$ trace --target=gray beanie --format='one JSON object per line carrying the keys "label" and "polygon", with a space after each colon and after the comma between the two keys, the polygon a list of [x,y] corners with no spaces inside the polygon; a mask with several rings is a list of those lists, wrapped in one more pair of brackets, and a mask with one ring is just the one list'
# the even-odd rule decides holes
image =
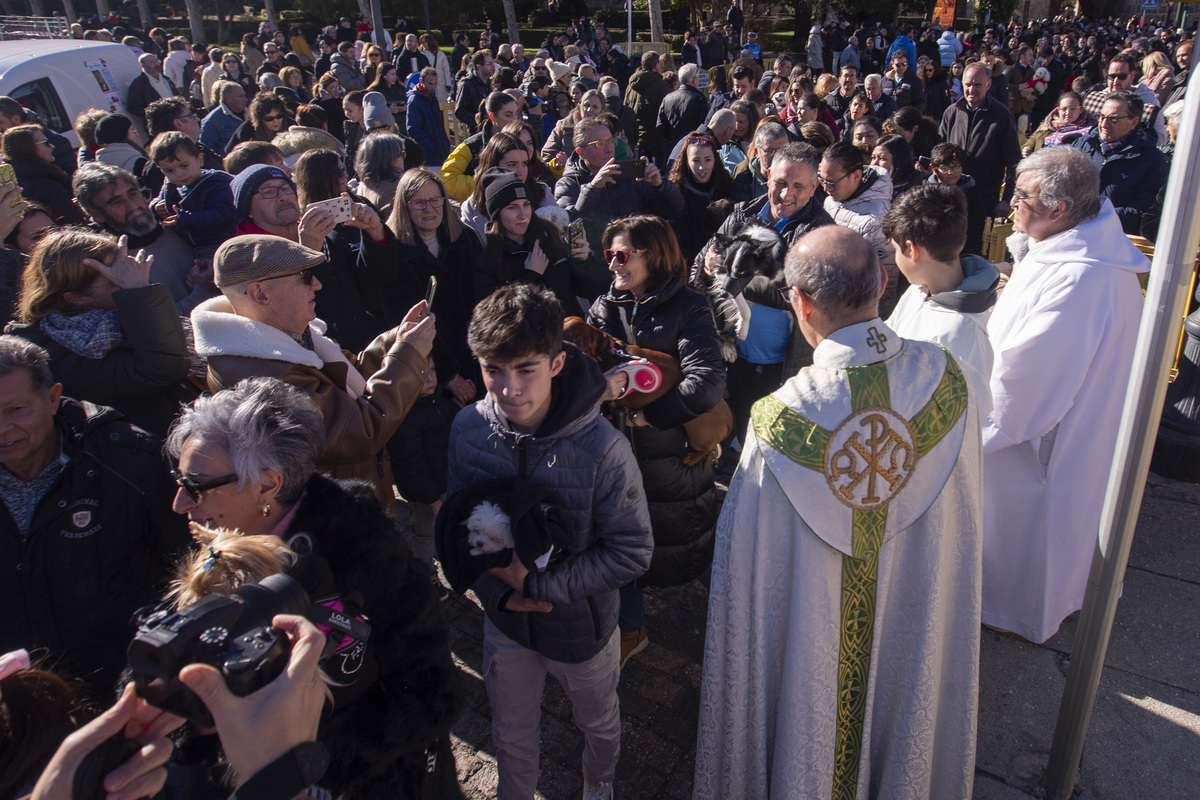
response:
{"label": "gray beanie", "polygon": [[384,96],[378,92],[368,92],[363,98],[364,120],[364,126],[368,131],[386,127],[396,127],[396,121],[389,109],[388,104]]}

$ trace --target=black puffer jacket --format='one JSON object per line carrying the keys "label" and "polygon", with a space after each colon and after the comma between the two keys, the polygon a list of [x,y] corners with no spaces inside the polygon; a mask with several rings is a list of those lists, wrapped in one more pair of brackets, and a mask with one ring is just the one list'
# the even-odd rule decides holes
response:
{"label": "black puffer jacket", "polygon": [[73,204],[73,194],[70,175],[54,164],[47,164],[31,158],[15,158],[10,161],[15,171],[22,194],[25,199],[36,201],[45,205],[59,224],[79,224],[81,220],[78,210]]}
{"label": "black puffer jacket", "polygon": [[446,762],[437,769],[442,782],[433,796],[460,799],[448,730],[462,708],[458,673],[451,656],[447,628],[429,582],[428,569],[413,554],[375,496],[373,486],[357,481],[337,482],[317,473],[310,479],[285,539],[308,533],[316,553],[326,558],[341,596],[358,592],[371,625],[369,645],[378,661],[381,679],[366,695],[323,720],[319,737],[330,750],[330,767],[321,784],[342,798],[420,798],[428,747]]}
{"label": "black puffer jacket", "polygon": [[642,580],[650,585],[675,585],[696,578],[711,562],[718,509],[712,468],[701,463],[688,468],[682,461],[689,451],[682,424],[711,409],[723,398],[726,380],[719,339],[706,297],[687,287],[683,277],[673,277],[638,303],[630,292],[612,290],[593,304],[587,321],[618,339],[674,356],[679,360],[683,376],[680,385],[643,409],[649,427],[631,428],[631,441],[644,481],[655,543],[652,565]]}
{"label": "black puffer jacket", "polygon": [[0,503],[0,603],[6,618],[0,629],[0,651],[45,646],[61,673],[81,677],[100,696],[108,696],[127,660],[125,651],[134,632],[128,623],[134,610],[161,597],[173,557],[189,543],[185,518],[170,511],[174,487],[161,453],[161,440],[125,422],[115,410],[62,398],[55,418],[67,464],[36,507],[28,536],[22,536],[5,504]]}

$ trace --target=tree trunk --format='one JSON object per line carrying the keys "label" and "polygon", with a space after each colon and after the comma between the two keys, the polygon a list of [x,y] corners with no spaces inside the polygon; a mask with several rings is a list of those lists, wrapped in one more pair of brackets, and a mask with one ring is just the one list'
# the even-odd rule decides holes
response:
{"label": "tree trunk", "polygon": [[[275,6],[274,0],[264,0],[264,6],[267,19],[273,27],[278,30],[279,26],[278,15]],[[263,43],[260,42],[260,48]]]}
{"label": "tree trunk", "polygon": [[150,9],[149,0],[137,0],[137,5],[139,16],[141,20],[141,33],[146,34],[150,28],[155,27],[155,22]]}
{"label": "tree trunk", "polygon": [[108,0],[97,0],[97,10],[102,24],[106,24],[106,19],[111,10]]}
{"label": "tree trunk", "polygon": [[[203,25],[203,16],[199,0],[185,0],[186,10],[189,20],[190,29],[192,38],[192,43],[207,43]],[[185,87],[178,87],[182,90]]]}
{"label": "tree trunk", "polygon": [[520,36],[517,21],[514,0],[503,0],[503,5],[508,33],[508,40],[510,44],[515,44],[520,42]]}
{"label": "tree trunk", "polygon": [[30,12],[31,16],[42,17],[46,15],[42,0],[30,0]]}
{"label": "tree trunk", "polygon": [[651,30],[651,41],[656,42],[663,42],[663,28],[661,0],[649,0],[649,10]]}
{"label": "tree trunk", "polygon": [[74,23],[77,19],[77,13],[74,5],[73,0],[63,0],[64,10],[65,15],[69,24]]}

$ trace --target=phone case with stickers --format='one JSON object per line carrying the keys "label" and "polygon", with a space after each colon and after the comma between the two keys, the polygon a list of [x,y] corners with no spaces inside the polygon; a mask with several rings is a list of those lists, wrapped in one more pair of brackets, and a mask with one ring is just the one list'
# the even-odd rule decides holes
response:
{"label": "phone case with stickers", "polygon": [[313,202],[308,205],[309,208],[316,207],[333,215],[335,223],[343,223],[350,220],[353,216],[351,202],[348,197],[340,196],[326,200]]}

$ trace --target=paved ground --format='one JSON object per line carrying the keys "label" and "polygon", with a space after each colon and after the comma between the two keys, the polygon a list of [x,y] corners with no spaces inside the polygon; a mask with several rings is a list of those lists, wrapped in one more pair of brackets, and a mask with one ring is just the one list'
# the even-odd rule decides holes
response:
{"label": "paved ground", "polygon": [[[1090,800],[1200,797],[1200,608],[1200,488],[1150,476],[1076,789],[1076,796]],[[622,757],[617,771],[616,794],[622,800],[690,798],[707,596],[699,582],[646,593],[646,608],[651,645],[627,664],[619,686],[623,723]],[[1077,614],[1066,621],[1058,634],[1042,646],[986,629],[982,633],[980,717],[975,797],[984,800],[1021,800],[1043,796],[1040,789],[1077,625]],[[459,777],[471,800],[494,797],[496,774],[489,729],[489,708],[481,677],[482,611],[468,598],[454,596],[446,603],[456,657],[470,680],[470,709],[454,730]],[[583,740],[570,721],[570,708],[555,681],[549,680],[543,705],[543,760],[538,796],[547,800],[581,797],[580,757]]]}

